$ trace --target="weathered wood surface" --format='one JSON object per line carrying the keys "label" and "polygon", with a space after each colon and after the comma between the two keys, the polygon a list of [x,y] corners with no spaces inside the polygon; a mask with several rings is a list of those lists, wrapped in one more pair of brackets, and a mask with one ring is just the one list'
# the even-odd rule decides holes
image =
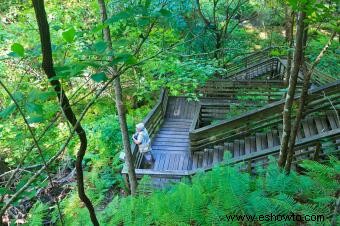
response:
{"label": "weathered wood surface", "polygon": [[[153,138],[162,122],[165,114],[168,101],[168,90],[164,89],[161,92],[159,99],[157,103],[152,110],[151,110],[143,121],[143,122],[145,126],[148,130],[150,137]],[[131,149],[133,156],[135,167],[135,168],[139,168],[141,166],[143,158],[142,154],[138,151],[138,146],[133,143],[132,142]],[[122,174],[127,174],[127,169],[125,164],[122,170]]]}
{"label": "weathered wood surface", "polygon": [[[153,184],[157,187],[162,187],[166,184],[177,182],[183,177],[189,177],[201,169],[210,170],[213,166],[222,162],[224,154],[228,151],[232,154],[227,164],[235,164],[241,162],[247,162],[241,169],[254,173],[257,166],[265,167],[268,163],[268,156],[278,157],[278,153],[282,131],[282,118],[281,114],[284,100],[271,102],[282,97],[282,92],[278,94],[284,86],[282,81],[265,80],[233,81],[221,79],[217,81],[210,80],[201,90],[204,94],[199,102],[188,101],[186,97],[168,97],[167,91],[163,91],[157,104],[147,116],[144,122],[152,138],[152,152],[155,159],[155,163],[152,169],[143,169],[143,157],[138,151],[136,146],[132,144],[137,176],[151,175]],[[294,164],[305,158],[315,158],[317,150],[321,150],[319,157],[325,156],[322,150],[326,145],[322,140],[326,138],[335,145],[336,151],[340,151],[340,123],[339,119],[340,97],[340,81],[338,80],[330,84],[310,90],[304,118],[301,123],[295,147]],[[242,89],[248,90],[246,95],[254,96],[261,95],[261,89],[268,92],[264,94],[272,97],[265,100],[270,103],[261,108],[231,119],[222,121],[214,125],[205,126],[213,120],[222,119],[229,110],[231,104],[256,105],[256,101],[248,102],[243,98],[236,98]],[[250,63],[246,67],[247,75],[238,76],[238,78],[254,78],[264,73],[273,77],[275,74],[267,74],[265,67],[281,71],[281,77],[284,68],[279,68],[280,62],[270,59],[256,68]],[[127,174],[125,167],[122,172]],[[298,94],[295,99],[299,98]]]}
{"label": "weathered wood surface", "polygon": [[[338,79],[340,79],[340,74],[338,73],[335,75],[331,76],[316,69],[315,68],[311,77],[312,83],[317,84],[315,85],[321,86],[326,84],[335,82]],[[311,65],[310,63],[306,63],[307,69],[309,70],[311,69]]]}
{"label": "weathered wood surface", "polygon": [[239,71],[259,63],[260,62],[266,59],[270,58],[270,52],[275,49],[277,49],[274,47],[269,47],[262,50],[251,53],[246,56],[239,59],[233,60],[235,61],[225,66],[226,72],[226,76],[232,75]]}
{"label": "weathered wood surface", "polygon": [[265,79],[274,79],[283,80],[284,75],[286,70],[286,66],[285,65],[279,58],[274,57],[272,58],[266,59],[262,60],[262,61],[240,70],[224,75],[223,76],[224,79],[247,80],[258,79],[265,77]]}
{"label": "weathered wood surface", "polygon": [[[265,128],[281,121],[282,119],[281,114],[284,104],[284,100],[269,104],[262,108],[250,112],[229,120],[224,120],[219,123],[190,131],[189,137],[190,139],[190,146],[192,151],[197,151],[219,143],[227,139],[237,136],[244,135],[254,130]],[[316,112],[321,109],[330,109],[334,105],[338,104],[340,101],[340,81],[318,88],[309,91],[307,112],[309,113]],[[299,99],[299,95],[295,96],[295,100]],[[323,98],[325,94],[328,98]],[[215,134],[212,137],[211,134]]]}

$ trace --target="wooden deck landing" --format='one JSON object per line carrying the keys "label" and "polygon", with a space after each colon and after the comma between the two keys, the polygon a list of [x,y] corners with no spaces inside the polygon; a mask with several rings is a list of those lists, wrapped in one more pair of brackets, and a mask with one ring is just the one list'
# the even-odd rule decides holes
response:
{"label": "wooden deck landing", "polygon": [[160,129],[155,137],[152,142],[152,153],[155,159],[155,163],[153,169],[158,171],[177,170],[186,170],[191,169],[191,160],[189,154],[189,129],[192,120],[184,119],[180,119],[166,118]]}

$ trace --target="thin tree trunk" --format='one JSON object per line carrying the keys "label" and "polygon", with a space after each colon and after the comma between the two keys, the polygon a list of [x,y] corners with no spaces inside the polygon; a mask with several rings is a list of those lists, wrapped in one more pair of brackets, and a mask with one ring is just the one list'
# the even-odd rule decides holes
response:
{"label": "thin tree trunk", "polygon": [[[129,139],[128,130],[126,119],[126,115],[124,107],[123,99],[122,94],[122,89],[120,81],[120,77],[117,77],[114,81],[115,96],[116,102],[116,106],[118,114],[120,125],[125,153],[126,164],[128,169],[129,180],[130,186],[130,191],[132,195],[136,195],[137,181],[133,161],[133,157],[131,152],[131,148]],[[107,44],[107,48],[112,52],[112,42],[110,33],[110,29],[107,25],[103,30],[104,38]],[[104,23],[107,19],[107,15],[106,6],[104,0],[97,0],[101,11],[102,22]],[[115,67],[112,71],[114,75],[117,73],[116,69]],[[112,61],[114,57],[110,56],[110,61]]]}
{"label": "thin tree trunk", "polygon": [[82,161],[86,151],[87,147],[87,139],[86,134],[80,123],[77,127],[77,120],[75,115],[70,105],[69,100],[64,91],[59,80],[55,79],[56,74],[53,65],[51,42],[48,22],[44,4],[44,0],[32,0],[34,8],[39,29],[42,51],[43,58],[42,65],[43,69],[56,93],[56,94],[65,116],[70,123],[75,129],[80,141],[80,146],[77,155],[76,163],[77,179],[78,194],[80,199],[84,202],[90,214],[91,222],[92,220],[93,225],[99,225],[95,212],[94,208],[90,200],[86,195],[84,187],[82,164]]}
{"label": "thin tree trunk", "polygon": [[281,141],[280,152],[279,157],[278,164],[282,169],[285,165],[287,156],[287,152],[288,144],[291,128],[291,116],[292,108],[298,76],[303,55],[303,42],[304,24],[305,12],[300,12],[299,15],[296,36],[296,46],[294,56],[294,64],[291,76],[290,75],[288,90],[283,111],[283,131]]}
{"label": "thin tree trunk", "polygon": [[297,132],[299,128],[307,98],[308,98],[308,90],[310,82],[311,77],[315,68],[320,61],[326,51],[329,47],[337,32],[333,32],[329,40],[321,51],[316,59],[313,63],[311,68],[310,69],[304,77],[302,91],[299,103],[299,107],[297,113],[296,119],[295,119],[293,128],[290,135],[290,138],[288,146],[288,152],[287,161],[285,166],[285,170],[288,174],[290,172],[291,166],[292,161],[294,153],[294,147],[296,139]]}
{"label": "thin tree trunk", "polygon": [[[289,78],[290,78],[292,63],[293,53],[292,49],[294,45],[293,30],[294,32],[294,21],[295,15],[294,11],[291,10],[290,13],[289,23],[285,26],[289,26],[289,31],[286,30],[286,36],[289,46],[288,54],[287,59],[287,65],[286,72],[284,80],[284,82],[288,84]],[[287,27],[286,29],[288,29]]]}

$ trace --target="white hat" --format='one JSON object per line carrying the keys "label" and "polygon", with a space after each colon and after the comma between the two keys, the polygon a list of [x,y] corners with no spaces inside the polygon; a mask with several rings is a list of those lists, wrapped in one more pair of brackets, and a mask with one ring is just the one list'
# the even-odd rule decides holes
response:
{"label": "white hat", "polygon": [[139,130],[143,130],[145,128],[144,123],[140,123],[136,125],[136,128]]}

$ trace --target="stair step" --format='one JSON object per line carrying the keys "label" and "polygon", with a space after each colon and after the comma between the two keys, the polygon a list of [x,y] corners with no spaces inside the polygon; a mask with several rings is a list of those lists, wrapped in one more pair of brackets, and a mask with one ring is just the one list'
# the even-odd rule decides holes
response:
{"label": "stair step", "polygon": [[170,146],[185,147],[189,147],[189,143],[185,142],[172,142],[162,141],[164,142],[160,141],[154,141],[152,144],[152,146]]}
{"label": "stair step", "polygon": [[175,128],[165,127],[161,127],[161,130],[160,128],[159,133],[161,133],[165,131],[178,132],[187,132],[187,133],[189,132],[189,128]]}
{"label": "stair step", "polygon": [[188,131],[174,131],[164,130],[160,130],[158,133],[158,135],[164,134],[165,136],[165,134],[168,135],[187,135],[189,134]]}
{"label": "stair step", "polygon": [[162,146],[152,145],[152,150],[156,152],[157,151],[187,151],[189,150],[189,146],[184,147],[172,146]]}

